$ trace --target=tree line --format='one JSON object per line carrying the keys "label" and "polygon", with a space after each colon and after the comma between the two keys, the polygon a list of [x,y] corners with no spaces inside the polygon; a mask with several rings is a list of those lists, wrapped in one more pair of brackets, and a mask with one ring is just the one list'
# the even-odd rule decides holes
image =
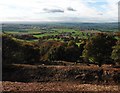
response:
{"label": "tree line", "polygon": [[88,39],[84,40],[85,39],[81,40],[80,46],[79,44],[78,46],[74,40],[71,40],[67,42],[55,41],[56,40],[46,41],[42,40],[37,42],[28,42],[19,40],[12,36],[7,34],[3,34],[2,39],[3,37],[2,57],[3,55],[3,64],[10,64],[15,63],[22,64],[20,63],[29,64],[42,64],[46,62],[47,63],[45,64],[59,61],[76,62],[80,62],[89,64],[90,63],[96,64],[100,66],[104,64],[107,64],[120,65],[120,40],[118,40],[112,35],[104,33],[98,33]]}

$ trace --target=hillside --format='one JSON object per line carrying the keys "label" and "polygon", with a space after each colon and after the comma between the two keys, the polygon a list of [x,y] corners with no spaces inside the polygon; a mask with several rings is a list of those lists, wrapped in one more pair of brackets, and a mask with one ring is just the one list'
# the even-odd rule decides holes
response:
{"label": "hillside", "polygon": [[[7,92],[8,91],[12,91],[12,93],[21,91],[21,92],[25,91],[32,92],[46,92],[48,91],[53,93],[54,91],[57,92],[57,91],[64,92],[81,92],[92,93],[96,93],[100,92],[104,93],[108,92],[112,93],[117,93],[120,91],[120,87],[119,83],[120,83],[119,79],[120,69],[118,68],[113,68],[109,65],[105,65],[102,67],[104,70],[103,80],[102,82],[98,82],[97,73],[99,69],[97,66],[93,65],[90,66],[82,65],[64,66],[52,66],[34,65],[30,65],[22,64],[24,65],[18,64],[12,64],[14,65],[9,65],[3,68],[3,83],[2,81],[3,87],[3,91]],[[110,73],[111,73],[109,78],[106,78],[105,71],[107,71]],[[9,74],[9,78],[8,76]],[[109,82],[106,82],[107,81]]]}

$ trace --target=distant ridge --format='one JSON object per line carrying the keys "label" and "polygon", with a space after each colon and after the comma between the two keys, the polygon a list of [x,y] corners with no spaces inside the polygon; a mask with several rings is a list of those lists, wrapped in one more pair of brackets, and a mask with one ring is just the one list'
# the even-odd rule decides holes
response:
{"label": "distant ridge", "polygon": [[11,29],[14,30],[23,29],[24,31],[24,28],[31,29],[31,27],[40,27],[55,28],[69,28],[73,29],[86,30],[92,30],[107,31],[118,31],[118,24],[117,22],[111,23],[79,23],[75,22],[77,23],[69,22],[70,23],[66,22],[49,22],[47,23],[43,22],[45,23],[40,22],[42,23],[38,22],[39,23],[35,22],[29,22],[31,23],[23,22],[18,23],[20,22],[13,22],[11,23],[4,23],[2,24],[3,30],[3,31]]}

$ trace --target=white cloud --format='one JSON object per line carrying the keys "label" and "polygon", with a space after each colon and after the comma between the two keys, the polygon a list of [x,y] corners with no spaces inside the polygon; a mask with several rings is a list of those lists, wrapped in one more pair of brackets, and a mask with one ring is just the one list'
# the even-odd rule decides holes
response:
{"label": "white cloud", "polygon": [[[0,21],[36,21],[67,21],[71,22],[72,21],[77,22],[75,21],[84,22],[108,22],[117,21],[118,13],[117,14],[118,10],[117,4],[118,0],[0,0],[0,11],[2,11],[0,15]],[[96,3],[97,2],[104,2],[108,3],[105,5],[101,5],[101,7],[105,7],[103,8],[107,10],[105,10],[99,11],[99,8],[95,7],[88,6],[88,2]],[[63,10],[64,12],[65,13],[56,12],[48,13],[50,12],[45,12],[44,9],[51,10],[51,11],[55,10]],[[74,9],[76,11],[68,11],[68,7],[70,7]]]}

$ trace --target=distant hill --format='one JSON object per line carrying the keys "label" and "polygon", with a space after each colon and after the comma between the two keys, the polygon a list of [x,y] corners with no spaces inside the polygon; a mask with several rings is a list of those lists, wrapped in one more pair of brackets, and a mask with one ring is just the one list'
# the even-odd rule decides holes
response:
{"label": "distant hill", "polygon": [[28,29],[43,28],[51,29],[56,28],[69,28],[73,29],[86,30],[92,30],[107,31],[118,31],[118,23],[4,23],[3,25],[2,23],[3,31],[23,31]]}

